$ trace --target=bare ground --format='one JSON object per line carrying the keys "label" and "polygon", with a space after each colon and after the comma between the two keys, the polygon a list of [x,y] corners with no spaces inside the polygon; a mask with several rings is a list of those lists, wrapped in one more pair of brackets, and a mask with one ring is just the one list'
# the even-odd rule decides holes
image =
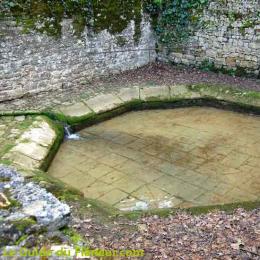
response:
{"label": "bare ground", "polygon": [[110,76],[99,79],[93,80],[92,85],[121,85],[146,84],[163,85],[186,84],[205,83],[217,85],[217,84],[224,85],[232,86],[240,88],[255,90],[260,90],[260,79],[253,79],[238,77],[231,76],[220,73],[208,72],[202,71],[194,68],[174,66],[172,65],[160,63],[152,63],[137,69],[124,72],[120,74]]}

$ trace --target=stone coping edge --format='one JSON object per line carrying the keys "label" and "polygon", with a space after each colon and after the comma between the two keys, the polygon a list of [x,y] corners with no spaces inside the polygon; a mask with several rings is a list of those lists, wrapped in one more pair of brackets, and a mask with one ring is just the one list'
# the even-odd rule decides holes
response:
{"label": "stone coping edge", "polygon": [[[121,89],[119,93],[113,94],[103,94],[88,100],[84,100],[69,106],[56,108],[55,110],[29,111],[12,111],[5,113],[0,112],[0,116],[27,115],[41,115],[41,119],[48,124],[55,133],[51,142],[47,146],[47,152],[42,158],[38,158],[40,162],[38,165],[30,164],[34,167],[26,167],[26,165],[18,165],[12,162],[13,166],[23,173],[23,171],[33,172],[40,169],[46,170],[57,151],[63,139],[64,134],[62,124],[70,124],[76,130],[95,123],[115,116],[128,111],[134,110],[158,108],[168,108],[194,106],[209,106],[244,112],[248,112],[260,115],[260,92],[239,90],[231,88],[215,86],[209,86],[202,83],[197,85],[178,85],[170,87],[165,86],[149,87],[137,87]],[[198,207],[198,212],[214,208],[224,209],[225,205],[205,207]],[[134,218],[146,212],[126,212],[130,218]],[[172,212],[173,209],[164,209],[166,210],[156,211],[156,213],[164,215]],[[259,205],[260,202],[247,202],[254,208]],[[57,120],[61,122],[61,125],[52,121]],[[245,204],[239,203],[236,207]],[[148,211],[154,214],[155,211]],[[193,212],[197,212],[196,207]],[[31,140],[32,143],[38,142]]]}
{"label": "stone coping edge", "polygon": [[12,149],[7,152],[2,158],[6,162],[14,167],[25,177],[30,177],[34,175],[34,171],[41,170],[46,171],[51,161],[54,157],[62,141],[64,136],[63,127],[55,123],[46,116],[36,116],[35,119],[28,129],[26,129],[16,141]]}
{"label": "stone coping edge", "polygon": [[214,85],[200,84],[195,84],[193,85],[175,85],[170,87],[166,86],[135,87],[127,88],[123,88],[117,93],[101,94],[86,100],[82,99],[82,100],[71,105],[39,110],[13,111],[0,111],[0,116],[36,115],[46,115],[52,119],[56,119],[62,122],[67,123],[72,125],[80,123],[91,117],[112,111],[121,107],[137,104],[144,103],[160,102],[165,103],[174,103],[183,100],[195,100],[197,99],[214,100],[222,102],[227,102],[231,104],[236,104],[241,107],[245,107],[244,111],[251,112],[252,109],[256,114],[260,109],[260,92],[247,90],[235,89],[231,87]]}
{"label": "stone coping edge", "polygon": [[[40,144],[36,144],[34,140],[25,143],[22,141],[12,149],[11,154],[5,155],[5,158],[16,165],[20,165],[23,169],[30,170],[47,170],[49,165],[64,137],[63,125],[68,124],[72,126],[73,130],[79,130],[85,127],[133,110],[156,109],[195,106],[207,106],[256,114],[260,116],[260,92],[248,91],[241,90],[225,87],[215,86],[211,86],[203,84],[195,85],[176,85],[171,87],[165,86],[124,88],[115,94],[102,94],[90,99],[81,101],[68,106],[61,106],[53,110],[33,111],[17,111],[5,113],[0,113],[0,116],[27,115],[39,115],[46,122],[55,134],[52,137],[48,146],[44,147]],[[28,165],[25,165],[25,159],[28,159]],[[18,161],[17,152],[20,157]]]}
{"label": "stone coping edge", "polygon": [[119,93],[113,94],[102,94],[88,100],[83,100],[75,104],[69,106],[56,108],[54,111],[46,112],[49,117],[68,124],[77,129],[90,125],[115,116],[119,114],[133,110],[149,109],[154,108],[169,108],[191,106],[210,106],[243,112],[247,112],[256,114],[260,114],[260,92],[248,91],[244,91],[225,87],[209,86],[202,84],[204,85],[192,85],[188,86],[184,85],[178,85],[171,87],[164,86],[150,87],[143,87],[125,88],[121,89]]}

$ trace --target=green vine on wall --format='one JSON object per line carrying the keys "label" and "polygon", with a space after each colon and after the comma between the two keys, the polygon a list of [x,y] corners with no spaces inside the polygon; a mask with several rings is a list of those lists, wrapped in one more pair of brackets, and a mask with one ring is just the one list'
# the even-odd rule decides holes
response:
{"label": "green vine on wall", "polygon": [[142,10],[150,14],[152,21],[153,27],[157,34],[160,42],[170,48],[182,45],[199,23],[200,17],[209,0],[111,0],[107,1],[95,0],[2,0],[0,3],[0,10],[2,14],[10,15],[16,19],[18,24],[22,25],[24,32],[37,31],[48,35],[60,37],[62,32],[62,28],[61,23],[64,17],[72,19],[72,24],[75,35],[80,36],[87,25],[96,33],[106,29],[112,34],[121,33],[128,25],[132,19],[135,24],[135,31],[134,38],[136,42],[140,39],[141,33]]}
{"label": "green vine on wall", "polygon": [[171,49],[181,47],[197,27],[201,26],[200,22],[200,18],[203,13],[203,11],[207,6],[210,0],[154,0],[151,4],[146,7],[153,17],[157,17],[157,21],[155,27],[154,27],[159,38],[159,42]]}

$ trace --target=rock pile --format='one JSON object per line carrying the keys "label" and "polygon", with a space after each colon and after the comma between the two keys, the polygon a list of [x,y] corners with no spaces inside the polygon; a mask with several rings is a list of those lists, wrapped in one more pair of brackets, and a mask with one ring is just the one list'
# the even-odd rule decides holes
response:
{"label": "rock pile", "polygon": [[0,165],[0,192],[10,203],[9,207],[0,207],[0,246],[6,245],[13,242],[21,236],[23,232],[31,232],[35,230],[46,229],[50,231],[54,231],[67,225],[70,217],[70,209],[68,205],[59,201],[58,199],[35,183],[26,180],[15,170],[2,165]]}

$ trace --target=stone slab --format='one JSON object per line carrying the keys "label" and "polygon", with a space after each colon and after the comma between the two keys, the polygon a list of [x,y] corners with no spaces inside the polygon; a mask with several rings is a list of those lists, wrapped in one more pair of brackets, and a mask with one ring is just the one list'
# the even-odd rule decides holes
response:
{"label": "stone slab", "polygon": [[25,116],[23,115],[19,116],[16,116],[14,119],[19,122],[21,122],[25,120]]}
{"label": "stone slab", "polygon": [[117,95],[119,98],[125,102],[127,102],[135,100],[139,100],[140,98],[139,92],[139,88],[140,87],[136,86],[131,88],[126,88],[120,89],[119,93]]}
{"label": "stone slab", "polygon": [[92,113],[91,109],[88,107],[82,102],[80,102],[73,104],[74,105],[60,107],[59,109],[64,115],[72,117],[79,117],[87,115],[91,113]]}
{"label": "stone slab", "polygon": [[41,161],[46,157],[48,153],[48,149],[36,143],[32,142],[27,142],[29,143],[20,143],[15,146],[11,151],[11,152],[15,152],[23,154],[35,160]]}
{"label": "stone slab", "polygon": [[23,154],[16,152],[11,152],[2,158],[4,159],[11,160],[13,164],[23,168],[31,170],[36,169],[38,169],[40,166],[40,162],[29,157]]}
{"label": "stone slab", "polygon": [[171,98],[197,98],[201,97],[201,94],[199,92],[195,92],[191,90],[190,91],[186,85],[175,85],[170,87],[170,92]]}
{"label": "stone slab", "polygon": [[126,211],[141,210],[147,210],[149,208],[147,203],[143,201],[141,201],[131,196],[128,197],[128,198],[121,201],[114,206],[122,211]]}
{"label": "stone slab", "polygon": [[[14,141],[14,145],[12,149],[4,155],[2,159],[11,161],[15,165],[25,171],[29,171],[39,169],[42,164],[44,160],[48,155],[50,149],[55,141],[56,133],[50,124],[41,116],[37,116],[34,121],[29,127],[29,128],[25,130],[19,138]],[[27,174],[30,175],[31,173]]]}
{"label": "stone slab", "polygon": [[122,100],[121,100],[116,96],[112,94],[103,94],[96,97],[90,99],[85,102],[95,113],[100,113],[112,110],[118,107],[124,103]]}
{"label": "stone slab", "polygon": [[124,199],[126,199],[129,195],[127,193],[120,191],[122,190],[116,189],[114,189],[110,191],[106,193],[106,194],[99,198],[102,201],[107,202],[105,203],[115,204],[119,202]]}
{"label": "stone slab", "polygon": [[165,99],[169,99],[170,97],[170,91],[169,87],[165,86],[157,86],[155,87],[146,87],[140,88],[140,99],[142,100],[149,101],[147,100],[158,99],[162,100]]}
{"label": "stone slab", "polygon": [[17,142],[18,142],[21,140],[29,140],[36,143],[41,145],[42,146],[46,146],[46,147],[52,144],[54,141],[56,135],[54,130],[48,124],[44,122],[40,122],[38,126],[39,127],[33,127],[23,133]]}

